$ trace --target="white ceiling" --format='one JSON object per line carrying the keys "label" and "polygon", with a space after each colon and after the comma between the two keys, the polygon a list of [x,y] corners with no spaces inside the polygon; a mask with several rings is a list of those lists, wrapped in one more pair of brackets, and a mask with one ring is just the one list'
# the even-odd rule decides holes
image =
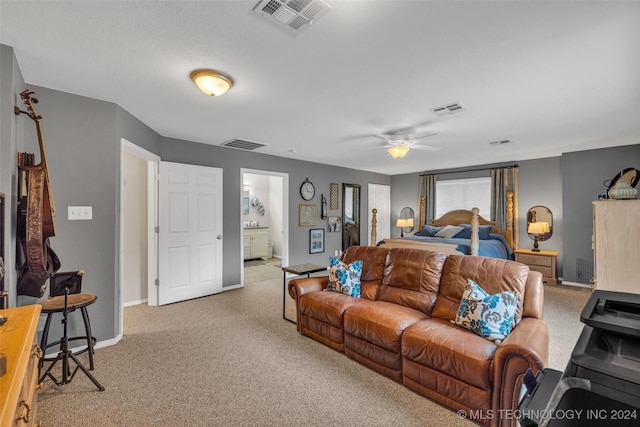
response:
{"label": "white ceiling", "polygon": [[[256,152],[389,174],[395,174],[557,156],[564,152],[640,143],[640,1],[568,1],[552,2],[494,1],[362,1],[324,0],[332,9],[306,29],[295,35],[251,10],[259,1],[83,1],[1,1],[0,6],[0,42],[13,47],[26,83],[116,103],[163,136],[218,145],[236,137],[267,145]],[[375,134],[406,128],[415,133],[438,133],[419,142],[439,147],[439,151],[412,150],[404,159],[391,159]],[[188,77],[197,68],[217,68],[232,76],[236,85],[224,96],[212,98],[202,94]],[[453,102],[460,102],[467,110],[441,118],[429,110]],[[491,141],[509,139],[511,144],[489,145]]]}

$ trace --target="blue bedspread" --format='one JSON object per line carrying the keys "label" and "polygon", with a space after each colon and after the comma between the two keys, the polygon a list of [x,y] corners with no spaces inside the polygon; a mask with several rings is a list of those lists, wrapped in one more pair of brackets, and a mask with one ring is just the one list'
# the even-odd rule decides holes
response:
{"label": "blue bedspread", "polygon": [[[478,255],[489,257],[513,260],[514,256],[507,241],[502,235],[491,233],[488,239],[483,239],[479,240],[479,251]],[[467,255],[471,254],[470,245],[470,239],[458,238],[451,238],[431,237],[411,235],[403,238],[409,240],[440,243],[457,244],[457,250]]]}

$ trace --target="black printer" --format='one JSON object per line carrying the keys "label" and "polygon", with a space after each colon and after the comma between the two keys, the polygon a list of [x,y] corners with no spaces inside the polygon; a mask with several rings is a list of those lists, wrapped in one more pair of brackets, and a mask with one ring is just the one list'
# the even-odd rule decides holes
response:
{"label": "black printer", "polygon": [[640,426],[640,294],[605,291],[594,291],[581,313],[581,320],[585,325],[564,372],[548,369],[541,370],[535,378],[531,375],[525,381],[526,391],[519,405],[519,422],[522,427],[535,426],[603,426],[607,425],[626,426]]}

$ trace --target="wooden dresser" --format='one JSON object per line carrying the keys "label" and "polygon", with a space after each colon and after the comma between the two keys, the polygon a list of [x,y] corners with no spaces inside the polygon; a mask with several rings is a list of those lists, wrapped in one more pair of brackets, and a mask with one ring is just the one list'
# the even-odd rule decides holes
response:
{"label": "wooden dresser", "polygon": [[6,356],[6,373],[0,377],[0,427],[19,427],[41,425],[41,421],[38,420],[36,408],[37,400],[37,391],[42,386],[38,382],[38,363],[42,353],[37,343],[37,327],[41,306],[39,304],[0,310],[0,314],[7,318],[7,322],[0,327],[0,352]]}
{"label": "wooden dresser", "polygon": [[593,216],[594,288],[601,290],[640,293],[640,200],[605,200],[593,202]]}

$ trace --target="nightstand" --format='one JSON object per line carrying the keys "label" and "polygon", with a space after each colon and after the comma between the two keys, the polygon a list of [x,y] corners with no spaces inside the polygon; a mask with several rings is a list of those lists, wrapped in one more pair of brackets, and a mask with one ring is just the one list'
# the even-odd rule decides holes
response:
{"label": "nightstand", "polygon": [[558,252],[552,251],[534,251],[530,249],[517,249],[514,251],[515,255],[515,261],[528,265],[531,270],[541,272],[543,276],[543,282],[547,284],[557,284],[557,278],[556,267]]}

